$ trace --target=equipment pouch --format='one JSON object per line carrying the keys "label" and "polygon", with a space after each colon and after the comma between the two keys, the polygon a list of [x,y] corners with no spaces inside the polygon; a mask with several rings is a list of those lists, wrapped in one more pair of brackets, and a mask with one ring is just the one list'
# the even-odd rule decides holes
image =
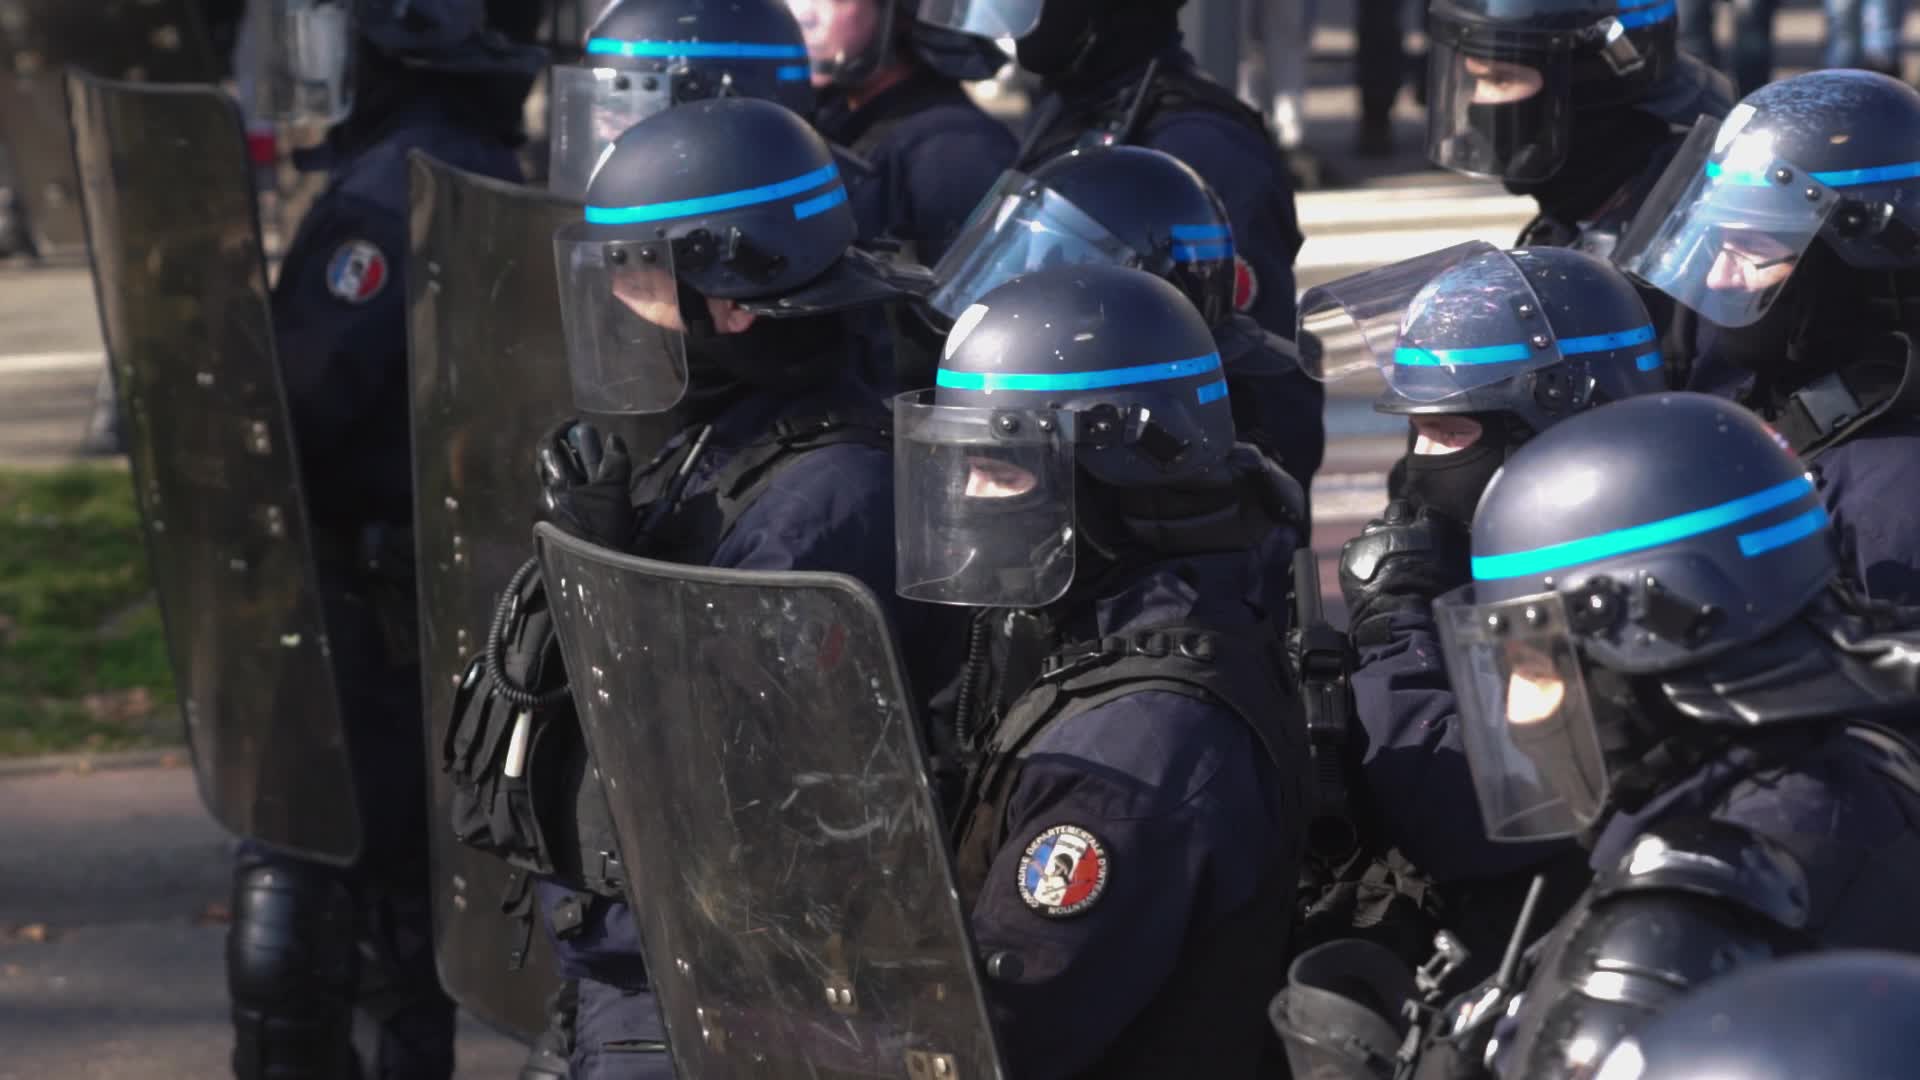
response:
{"label": "equipment pouch", "polygon": [[[459,841],[502,858],[514,867],[550,876],[556,867],[549,833],[541,827],[544,806],[560,795],[536,782],[535,761],[554,756],[540,753],[554,728],[573,727],[572,701],[566,692],[566,675],[552,627],[543,586],[537,574],[522,573],[511,583],[482,653],[469,661],[454,699],[441,750],[441,766],[454,785],[449,821]],[[499,648],[498,666],[491,671],[484,649]]]}

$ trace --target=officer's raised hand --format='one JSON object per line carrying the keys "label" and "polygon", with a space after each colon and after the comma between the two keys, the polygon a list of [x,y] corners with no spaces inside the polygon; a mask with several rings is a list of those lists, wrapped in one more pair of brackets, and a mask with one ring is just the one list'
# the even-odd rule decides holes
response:
{"label": "officer's raised hand", "polygon": [[637,532],[637,517],[629,496],[632,473],[631,456],[619,435],[602,436],[592,424],[572,417],[549,430],[542,438],[536,455],[543,505],[550,519],[575,534],[609,549],[628,550]]}
{"label": "officer's raised hand", "polygon": [[1395,612],[1427,609],[1435,597],[1466,582],[1469,576],[1469,537],[1467,527],[1430,507],[1416,508],[1404,499],[1390,502],[1383,517],[1372,521],[1342,548],[1339,570],[1340,585],[1349,610],[1350,635],[1357,645],[1378,644],[1387,641],[1388,619]]}

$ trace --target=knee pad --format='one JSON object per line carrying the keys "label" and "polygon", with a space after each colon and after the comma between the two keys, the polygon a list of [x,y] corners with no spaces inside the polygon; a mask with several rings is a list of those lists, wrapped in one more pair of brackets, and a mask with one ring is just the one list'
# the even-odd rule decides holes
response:
{"label": "knee pad", "polygon": [[245,858],[236,866],[226,956],[229,994],[236,1035],[233,1069],[241,1080],[320,1080],[353,1075],[352,1019],[358,964],[353,896],[335,870],[290,860]]}

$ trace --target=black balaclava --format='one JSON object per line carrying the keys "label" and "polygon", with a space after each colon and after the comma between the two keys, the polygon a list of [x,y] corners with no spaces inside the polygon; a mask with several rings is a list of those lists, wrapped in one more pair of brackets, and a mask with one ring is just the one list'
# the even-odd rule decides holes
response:
{"label": "black balaclava", "polygon": [[1046,0],[1039,25],[1015,44],[1019,64],[1056,86],[1096,84],[1141,64],[1173,40],[1178,33],[1178,4],[1166,0]]}
{"label": "black balaclava", "polygon": [[1417,509],[1428,508],[1460,524],[1470,524],[1483,491],[1511,452],[1522,440],[1510,428],[1511,418],[1492,414],[1474,414],[1482,429],[1479,439],[1472,446],[1447,454],[1408,454],[1404,459],[1407,467],[1403,495]]}
{"label": "black balaclava", "polygon": [[[1572,131],[1565,160],[1551,177],[1541,181],[1507,181],[1504,186],[1513,193],[1535,198],[1544,213],[1569,225],[1590,218],[1642,171],[1658,148],[1672,136],[1667,122],[1631,106],[1588,110],[1576,110],[1570,119]],[[1470,108],[1512,108],[1516,106],[1475,106]]]}
{"label": "black balaclava", "polygon": [[759,317],[747,330],[734,334],[717,333],[703,297],[681,282],[681,308],[687,327],[685,341],[689,386],[676,410],[688,424],[707,423],[736,403],[755,393],[795,394],[830,383],[846,370],[846,322],[839,313],[781,319]]}

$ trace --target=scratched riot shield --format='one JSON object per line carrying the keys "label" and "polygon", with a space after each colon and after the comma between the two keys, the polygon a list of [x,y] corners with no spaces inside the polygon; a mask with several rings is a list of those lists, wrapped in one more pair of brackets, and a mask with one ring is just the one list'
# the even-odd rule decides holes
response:
{"label": "scratched riot shield", "polygon": [[230,99],[213,88],[115,82],[76,73],[68,84],[74,152],[103,335],[117,391],[145,537],[200,790],[213,816],[233,832],[308,857],[345,864],[357,855],[363,838],[318,591],[314,554],[271,324],[258,221],[239,114]]}
{"label": "scratched riot shield", "polygon": [[208,38],[195,0],[0,0],[0,138],[9,149],[18,199],[32,247],[40,256],[79,255],[86,250],[74,164],[68,141],[67,109],[62,84],[68,66],[104,77],[138,81],[212,84],[221,69]]}
{"label": "scratched riot shield", "polygon": [[[533,466],[536,442],[554,424],[576,414],[562,333],[553,237],[557,227],[580,219],[581,205],[529,188],[467,173],[415,151],[410,164],[409,354],[416,496],[416,536],[426,736],[430,771],[436,946],[443,986],[463,1005],[495,1026],[530,1037],[545,1029],[544,1002],[554,983],[543,934],[533,935],[534,953],[510,970],[509,955],[524,944],[524,931],[500,913],[510,871],[502,861],[458,843],[444,824],[449,818],[453,790],[439,763],[456,682],[483,641],[501,589],[533,552],[530,540],[538,493]],[[622,434],[641,458],[666,438],[665,418],[592,417],[602,430]]]}
{"label": "scratched riot shield", "polygon": [[887,622],[872,593],[851,578],[830,574],[718,570],[651,561],[597,548],[544,523],[535,530],[542,568],[584,733],[602,775],[677,1073],[684,1080],[739,1077],[994,1077],[1001,1065],[927,774],[915,717]]}

